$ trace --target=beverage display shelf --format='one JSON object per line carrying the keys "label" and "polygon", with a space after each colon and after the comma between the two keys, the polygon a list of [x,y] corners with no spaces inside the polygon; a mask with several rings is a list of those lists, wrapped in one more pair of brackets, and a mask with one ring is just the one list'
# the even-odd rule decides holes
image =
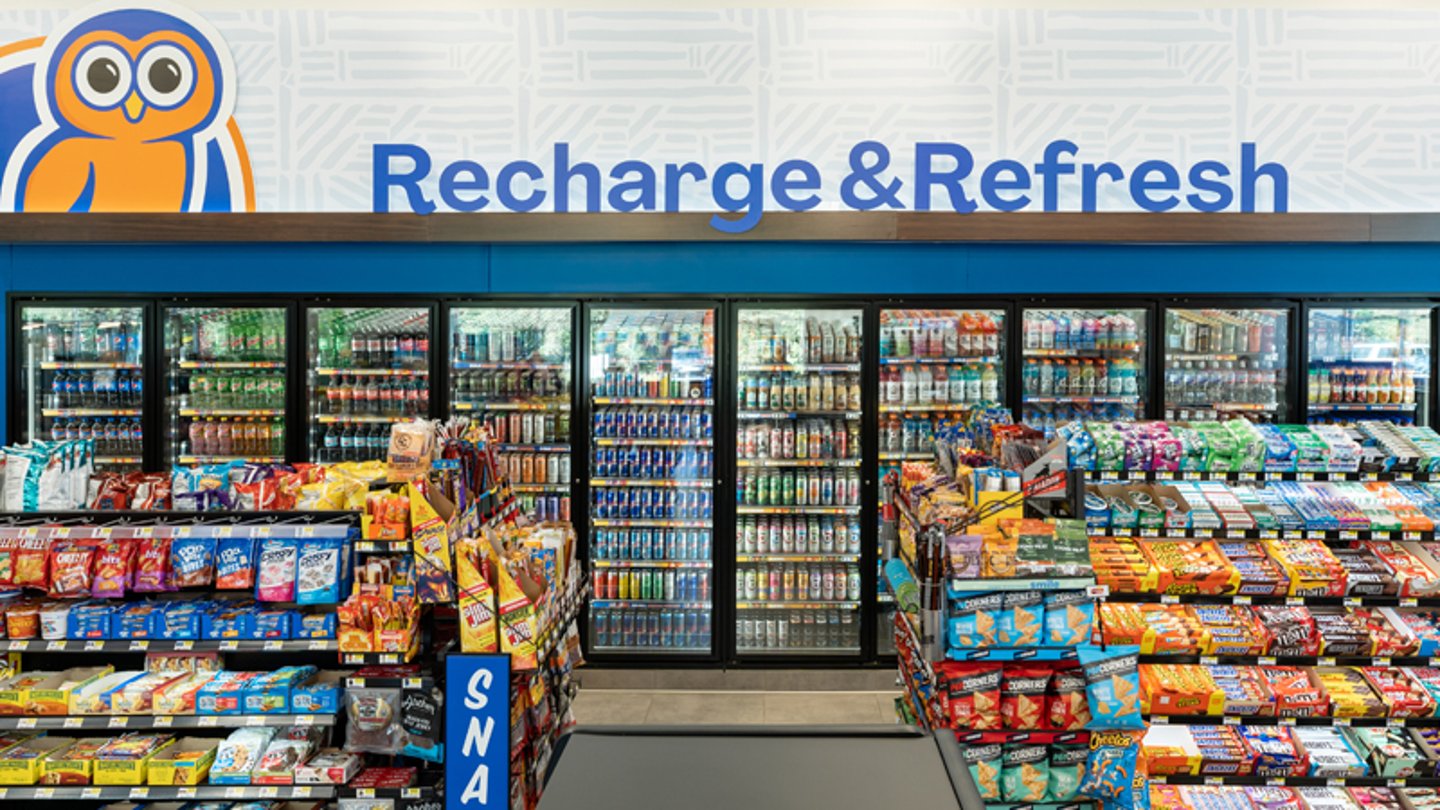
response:
{"label": "beverage display shelf", "polygon": [[1294,595],[1274,596],[1192,594],[1165,594],[1110,591],[1105,599],[1111,602],[1174,604],[1255,605],[1374,607],[1412,607],[1435,608],[1440,607],[1440,595],[1429,597],[1367,596],[1344,596],[1322,595],[1298,596]]}
{"label": "beverage display shelf", "polygon": [[1139,655],[1140,663],[1171,664],[1199,664],[1205,666],[1226,665],[1283,666],[1371,666],[1379,667],[1400,666],[1425,667],[1440,666],[1440,657],[1412,656],[1342,656],[1304,655],[1203,655],[1195,653],[1169,654],[1152,653]]}
{"label": "beverage display shelf", "polygon": [[226,463],[233,461],[237,461],[257,463],[285,463],[285,456],[253,455],[249,456],[243,455],[180,455],[177,462],[183,465]]}
{"label": "beverage display shelf", "polygon": [[295,652],[337,651],[339,643],[334,639],[295,639],[243,640],[229,639],[217,640],[179,639],[81,640],[77,639],[57,640],[29,639],[0,641],[0,650],[13,652],[80,653],[150,652],[192,651],[197,652]]}
{"label": "beverage display shelf", "polygon": [[1273,471],[1251,472],[1201,471],[1159,471],[1123,470],[1119,471],[1086,471],[1086,479],[1092,481],[1144,481],[1148,482],[1181,481],[1358,481],[1366,482],[1387,481],[1414,481],[1419,482],[1440,481],[1440,473],[1393,471]]}
{"label": "beverage display shelf", "polygon": [[204,800],[252,800],[333,799],[336,795],[336,786],[330,785],[264,786],[248,785],[199,785],[191,787],[165,786],[68,786],[52,787],[44,786],[0,787],[0,800],[119,801],[130,800],[155,801]]}
{"label": "beverage display shelf", "polygon": [[1024,348],[1021,353],[1026,357],[1055,358],[1114,357],[1133,356],[1141,353],[1141,347],[1137,345],[1133,347],[1107,348]]}
{"label": "beverage display shelf", "polygon": [[1092,539],[1136,538],[1185,539],[1306,539],[1345,542],[1371,540],[1419,541],[1433,541],[1436,537],[1436,531],[1373,530],[1264,529],[1212,528],[1170,529],[1143,528],[1134,531],[1110,532],[1090,535]]}
{"label": "beverage display shelf", "polygon": [[591,525],[595,527],[604,527],[625,528],[629,527],[650,528],[695,528],[700,529],[711,528],[711,520],[650,519],[638,518],[634,519],[626,518],[599,518],[591,520]]}
{"label": "beverage display shelf", "polygon": [[140,464],[144,460],[139,456],[131,456],[117,455],[111,456],[104,455],[93,458],[96,464]]}
{"label": "beverage display shelf", "polygon": [[230,728],[280,726],[327,726],[336,725],[338,714],[265,714],[183,715],[163,714],[151,715],[0,716],[0,730],[58,730],[202,728]]}
{"label": "beverage display shelf", "polygon": [[424,418],[420,415],[397,415],[355,414],[324,414],[313,417],[315,422],[321,424],[350,423],[366,423],[377,424],[402,422]]}
{"label": "beverage display shelf", "polygon": [[883,366],[930,365],[987,364],[997,364],[1003,362],[1003,357],[996,355],[975,355],[973,356],[930,357],[882,357],[879,362]]}
{"label": "beverage display shelf", "polygon": [[781,363],[743,363],[739,365],[738,371],[742,373],[767,372],[794,372],[798,373],[815,372],[835,372],[839,373],[848,372],[854,373],[862,371],[860,363],[799,363],[795,364]]}
{"label": "beverage display shelf", "polygon": [[713,398],[653,397],[628,397],[594,396],[591,402],[596,405],[658,405],[707,407],[715,405]]}
{"label": "beverage display shelf", "polygon": [[541,361],[482,361],[452,360],[451,367],[456,370],[563,370],[569,367],[567,363],[552,363]]}
{"label": "beverage display shelf", "polygon": [[357,376],[428,376],[428,369],[359,368],[325,367],[314,368],[313,373],[322,376],[350,375]]}
{"label": "beverage display shelf", "polygon": [[44,417],[84,417],[107,416],[139,416],[143,411],[139,408],[42,408],[41,412]]}
{"label": "beverage display shelf", "polygon": [[1079,656],[1075,648],[1003,648],[993,647],[982,649],[947,649],[946,658],[953,661],[1059,661],[1074,660]]}
{"label": "beverage display shelf", "polygon": [[738,410],[735,415],[739,419],[784,419],[807,418],[843,418],[847,420],[857,420],[863,417],[861,412],[852,410]]}
{"label": "beverage display shelf", "polygon": [[887,403],[879,405],[878,410],[881,413],[961,413],[988,407],[994,403],[980,403],[918,404],[901,404]]}
{"label": "beverage display shelf", "polygon": [[737,652],[748,655],[783,654],[787,656],[820,656],[851,655],[858,654],[861,649],[857,646],[811,647],[781,646],[753,646],[737,645]]}
{"label": "beverage display shelf", "polygon": [[285,409],[279,408],[246,409],[241,408],[179,408],[178,415],[184,417],[190,417],[269,416],[280,416],[285,414]]}
{"label": "beverage display shelf", "polygon": [[860,601],[839,600],[825,601],[821,600],[807,601],[762,601],[740,600],[735,603],[735,607],[742,610],[781,609],[811,610],[832,609],[858,609],[861,605]]}
{"label": "beverage display shelf", "polygon": [[570,407],[568,402],[497,401],[462,401],[451,403],[452,411],[463,412],[482,410],[537,411],[564,411]]}
{"label": "beverage display shelf", "polygon": [[1416,409],[1416,402],[1403,403],[1309,403],[1306,407],[1309,412],[1333,412],[1337,411],[1354,412],[1381,412],[1412,411]]}
{"label": "beverage display shelf", "polygon": [[1166,409],[1206,409],[1236,411],[1263,412],[1273,412],[1278,410],[1281,406],[1275,403],[1229,402],[1208,402],[1174,403],[1166,402]]}
{"label": "beverage display shelf", "polygon": [[690,610],[709,609],[713,606],[707,601],[689,601],[654,599],[649,600],[639,599],[629,599],[625,600],[613,599],[592,599],[590,604],[593,609],[620,608],[618,609],[635,608],[674,608]]}
{"label": "beverage display shelf", "polygon": [[596,568],[651,568],[674,569],[707,569],[713,567],[713,562],[706,560],[614,560],[603,559],[591,561],[591,565]]}
{"label": "beverage display shelf", "polygon": [[1205,726],[1230,725],[1369,727],[1440,727],[1440,717],[1403,718],[1399,717],[1345,717],[1323,716],[1293,717],[1195,714],[1191,715],[1168,715],[1151,713],[1144,716],[1150,725],[1201,725]]}
{"label": "beverage display shelf", "polygon": [[493,446],[500,451],[513,451],[547,453],[570,453],[570,444],[546,443],[498,443]]}
{"label": "beverage display shelf", "polygon": [[649,438],[614,437],[595,437],[592,442],[598,446],[667,446],[671,447],[690,446],[702,446],[707,447],[713,445],[713,439],[706,438],[694,439]]}
{"label": "beverage display shelf", "polygon": [[286,367],[286,362],[279,360],[247,361],[213,361],[183,360],[178,362],[178,368],[184,370],[218,369],[222,370],[229,369],[280,369]]}
{"label": "beverage display shelf", "polygon": [[1396,365],[1396,361],[1392,359],[1358,359],[1351,357],[1335,355],[1315,355],[1308,358],[1312,366],[1317,364],[1336,365],[1340,364],[1359,365],[1392,366]]}
{"label": "beverage display shelf", "polygon": [[861,506],[813,506],[791,505],[764,506],[758,505],[741,505],[736,507],[737,514],[750,515],[843,515],[859,514]]}
{"label": "beverage display shelf", "polygon": [[785,562],[859,562],[862,555],[855,553],[741,553],[735,555],[736,563]]}
{"label": "beverage display shelf", "polygon": [[1136,395],[1108,396],[1047,396],[1025,395],[1022,400],[1027,403],[1076,403],[1115,404],[1139,404],[1140,397]]}
{"label": "beverage display shelf", "polygon": [[1243,359],[1258,357],[1272,357],[1277,356],[1278,352],[1250,351],[1231,351],[1215,352],[1183,351],[1171,351],[1166,349],[1166,360],[1189,361],[1205,361],[1209,360],[1234,362]]}
{"label": "beverage display shelf", "polygon": [[713,487],[713,482],[709,479],[692,479],[688,478],[668,479],[622,478],[594,478],[590,480],[590,486],[609,487],[644,487],[667,488],[705,489]]}
{"label": "beverage display shelf", "polygon": [[142,363],[91,361],[44,361],[39,366],[43,370],[135,370],[144,368]]}
{"label": "beverage display shelf", "polygon": [[542,483],[525,483],[511,484],[511,489],[517,492],[567,492],[570,488],[570,484],[561,482],[544,482]]}
{"label": "beverage display shelf", "polygon": [[883,451],[878,454],[879,459],[883,461],[922,460],[934,460],[934,455],[933,451],[913,451],[909,452],[891,451]]}
{"label": "beverage display shelf", "polygon": [[861,459],[752,459],[743,458],[735,460],[738,467],[860,467]]}

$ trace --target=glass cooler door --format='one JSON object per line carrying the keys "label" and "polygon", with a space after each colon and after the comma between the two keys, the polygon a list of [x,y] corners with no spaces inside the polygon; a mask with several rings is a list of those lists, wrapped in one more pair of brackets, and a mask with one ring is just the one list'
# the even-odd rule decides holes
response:
{"label": "glass cooler door", "polygon": [[25,305],[20,310],[19,383],[19,435],[12,438],[21,443],[37,440],[94,440],[97,467],[117,471],[138,470],[142,467],[145,443],[143,410],[144,378],[145,312],[143,306],[45,305]]}
{"label": "glass cooler door", "polygon": [[450,407],[454,415],[469,415],[487,426],[498,445],[499,459],[528,513],[542,520],[570,520],[571,492],[571,429],[572,308],[568,307],[539,308],[477,307],[450,309],[451,354]]}
{"label": "glass cooler door", "polygon": [[862,311],[858,309],[781,309],[741,308],[738,317],[736,532],[736,646],[738,655],[856,654],[860,651],[861,563],[860,479],[862,396],[861,373]]}
{"label": "glass cooler door", "polygon": [[1253,421],[1282,422],[1289,418],[1286,408],[1288,309],[1168,309],[1165,314],[1165,419],[1181,421],[1210,420],[1243,417]]}
{"label": "glass cooler door", "polygon": [[192,465],[238,460],[277,463],[286,461],[287,309],[283,307],[173,307],[164,308],[162,319],[166,375],[163,456],[167,468],[173,464]]}
{"label": "glass cooler door", "polygon": [[1112,309],[1034,308],[1023,312],[1022,386],[1023,422],[1052,435],[1055,428],[1073,420],[1132,420],[1144,417],[1147,387],[1146,350],[1146,309]]}
{"label": "glass cooler door", "polygon": [[306,311],[307,337],[310,459],[320,462],[383,460],[387,455],[390,424],[429,415],[430,385],[429,370],[431,327],[429,307],[325,307]]}
{"label": "glass cooler door", "polygon": [[1315,308],[1308,312],[1308,418],[1310,422],[1343,423],[1366,419],[1386,420],[1402,424],[1428,424],[1430,404],[1430,363],[1431,309],[1425,308],[1356,308]]}
{"label": "glass cooler door", "polygon": [[589,310],[589,376],[591,392],[590,534],[594,597],[590,605],[590,650],[601,653],[708,654],[712,652],[713,584],[715,309],[602,308]]}

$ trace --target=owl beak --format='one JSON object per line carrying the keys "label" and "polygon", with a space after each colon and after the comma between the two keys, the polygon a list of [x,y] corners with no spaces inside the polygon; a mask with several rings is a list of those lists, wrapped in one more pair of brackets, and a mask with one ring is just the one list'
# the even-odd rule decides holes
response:
{"label": "owl beak", "polygon": [[146,108],[145,104],[137,92],[132,92],[130,96],[126,99],[123,105],[125,115],[128,121],[132,123],[138,123],[143,116]]}

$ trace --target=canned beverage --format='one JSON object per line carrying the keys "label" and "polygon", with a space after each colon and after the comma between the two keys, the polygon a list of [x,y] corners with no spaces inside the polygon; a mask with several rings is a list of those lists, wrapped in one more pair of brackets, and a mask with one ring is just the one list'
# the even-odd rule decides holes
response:
{"label": "canned beverage", "polygon": [[743,578],[743,601],[754,601],[757,597],[757,574],[755,569],[751,568],[744,571]]}
{"label": "canned beverage", "polygon": [[833,601],[835,598],[835,575],[833,570],[830,566],[826,566],[821,574],[822,587],[821,588],[820,600],[825,601]]}
{"label": "canned beverage", "polygon": [[860,601],[861,583],[858,566],[847,566],[849,572],[847,580],[847,589],[846,598],[851,601]]}
{"label": "canned beverage", "polygon": [[700,560],[706,560],[710,559],[711,553],[711,536],[709,530],[696,530],[696,549],[693,559]]}
{"label": "canned beverage", "polygon": [[610,646],[610,612],[605,610],[595,611],[594,633],[596,646],[603,647]]}
{"label": "canned beverage", "polygon": [[771,521],[767,518],[761,518],[757,521],[756,540],[756,552],[762,554],[771,553],[771,532],[772,526]]}
{"label": "canned beverage", "polygon": [[831,472],[827,470],[822,476],[817,489],[812,489],[812,493],[817,497],[815,502],[819,504],[828,506],[835,504],[835,480]]}
{"label": "canned beverage", "polygon": [[664,579],[664,599],[667,601],[675,601],[680,597],[677,597],[677,592],[676,573],[674,569],[665,570]]}
{"label": "canned beverage", "polygon": [[708,610],[698,611],[698,628],[696,642],[695,646],[702,648],[708,648],[711,643],[711,616]]}
{"label": "canned beverage", "polygon": [[644,560],[648,560],[652,559],[651,550],[650,530],[646,529],[631,531],[635,538],[635,549],[638,555],[635,559]]}
{"label": "canned beverage", "polygon": [[785,502],[781,493],[787,489],[784,475],[775,473],[767,475],[767,486],[768,492],[766,496],[762,498],[762,504],[771,505],[783,505]]}
{"label": "canned beverage", "polygon": [[810,521],[803,517],[797,519],[795,527],[794,550],[799,553],[805,553],[808,547],[810,533],[809,529]]}
{"label": "canned beverage", "polygon": [[821,572],[817,569],[807,565],[806,572],[808,577],[809,593],[809,598],[812,602],[821,600],[823,582]]}
{"label": "canned beverage", "polygon": [[785,601],[797,601],[795,588],[796,578],[794,567],[788,565],[784,567],[782,578],[782,593]]}
{"label": "canned beverage", "polygon": [[837,540],[834,521],[827,519],[823,526],[819,550],[822,553],[827,554],[835,552]]}
{"label": "canned beverage", "polygon": [[740,645],[744,647],[756,647],[755,641],[754,620],[750,619],[742,619],[738,622],[739,626]]}
{"label": "canned beverage", "polygon": [[771,597],[769,589],[769,578],[767,569],[764,564],[760,564],[755,570],[756,586],[756,600],[762,602],[769,601]]}
{"label": "canned beverage", "polygon": [[656,647],[660,646],[661,637],[660,624],[660,611],[650,611],[647,620],[647,636],[648,646]]}
{"label": "canned beverage", "polygon": [[833,595],[836,600],[841,600],[845,599],[848,592],[848,576],[844,567],[836,566],[833,578]]}
{"label": "canned beverage", "polygon": [[710,478],[712,474],[713,464],[713,451],[708,449],[702,449],[699,453],[699,468],[697,477],[704,478]]}
{"label": "canned beverage", "polygon": [[771,649],[777,645],[778,633],[777,621],[773,618],[769,618],[764,621],[765,627],[765,637],[764,646]]}
{"label": "canned beverage", "polygon": [[712,517],[713,508],[712,493],[709,489],[703,489],[698,492],[698,499],[699,503],[698,512],[698,517],[704,518],[708,518]]}
{"label": "canned beverage", "polygon": [[693,588],[692,593],[693,601],[708,602],[710,598],[711,572],[707,570],[694,572],[692,583]]}
{"label": "canned beverage", "polygon": [[665,530],[655,529],[650,531],[649,543],[651,550],[651,559],[658,560],[667,559],[666,547]]}
{"label": "canned beverage", "polygon": [[622,571],[617,574],[618,583],[613,586],[617,595],[615,598],[619,600],[630,600],[632,597],[630,588],[631,584],[631,580],[627,572]]}
{"label": "canned beverage", "polygon": [[793,553],[795,550],[795,545],[796,533],[794,519],[786,517],[781,520],[780,548],[781,553]]}
{"label": "canned beverage", "polygon": [[778,622],[777,633],[777,646],[780,648],[787,648],[790,646],[789,637],[789,621],[782,617]]}
{"label": "canned beverage", "polygon": [[699,559],[698,555],[698,544],[695,531],[679,531],[677,534],[680,551],[680,555],[683,559],[692,560]]}
{"label": "canned beverage", "polygon": [[[699,416],[699,438],[711,438],[713,431],[713,423],[711,413],[707,410],[702,410]],[[709,380],[705,383],[709,388]]]}
{"label": "canned beverage", "polygon": [[674,646],[674,616],[672,612],[667,610],[660,613],[660,646],[668,648]]}
{"label": "canned beverage", "polygon": [[780,566],[771,566],[769,570],[769,589],[771,600],[776,601],[780,601],[784,599],[783,584],[783,575]]}
{"label": "canned beverage", "polygon": [[756,527],[754,519],[742,519],[740,529],[740,546],[742,553],[755,553],[756,533]]}

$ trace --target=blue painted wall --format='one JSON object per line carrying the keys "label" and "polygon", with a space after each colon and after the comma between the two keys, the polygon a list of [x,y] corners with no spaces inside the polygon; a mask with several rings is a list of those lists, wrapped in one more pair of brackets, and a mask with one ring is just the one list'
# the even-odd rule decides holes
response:
{"label": "blue painted wall", "polygon": [[488,293],[585,294],[610,293],[862,293],[866,294],[979,293],[1234,293],[1300,295],[1384,293],[1439,294],[1440,245],[1018,245],[734,243],[488,245],[0,245],[0,282],[7,292],[285,293],[430,293],[483,296]]}

